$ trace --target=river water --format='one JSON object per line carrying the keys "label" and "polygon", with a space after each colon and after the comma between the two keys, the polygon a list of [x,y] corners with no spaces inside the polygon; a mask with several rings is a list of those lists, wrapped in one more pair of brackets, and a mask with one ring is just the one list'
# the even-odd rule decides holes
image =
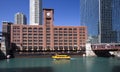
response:
{"label": "river water", "polygon": [[77,58],[73,58],[70,60],[54,60],[51,58],[16,58],[5,60],[1,60],[0,63],[0,72],[120,72],[120,58],[110,58],[94,57],[81,57]]}

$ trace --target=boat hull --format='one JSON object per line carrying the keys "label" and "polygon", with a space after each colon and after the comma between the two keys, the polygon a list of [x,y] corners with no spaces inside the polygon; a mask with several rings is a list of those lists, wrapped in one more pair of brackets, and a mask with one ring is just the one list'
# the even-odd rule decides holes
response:
{"label": "boat hull", "polygon": [[72,57],[65,55],[55,55],[57,56],[52,56],[53,59],[59,60],[63,59],[61,60],[68,60]]}

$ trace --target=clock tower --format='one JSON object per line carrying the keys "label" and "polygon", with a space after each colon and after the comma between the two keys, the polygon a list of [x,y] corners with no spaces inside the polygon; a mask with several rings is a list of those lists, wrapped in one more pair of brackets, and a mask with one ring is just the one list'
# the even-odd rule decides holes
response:
{"label": "clock tower", "polygon": [[53,24],[54,16],[54,9],[43,9],[44,17],[43,16],[44,20],[44,25],[46,25]]}
{"label": "clock tower", "polygon": [[[44,16],[43,14],[44,18],[43,16],[44,20],[44,35],[43,33],[44,37],[44,43],[43,41],[44,45],[43,45],[45,50],[55,49],[54,48],[54,27],[53,23],[54,17],[54,10],[52,9],[43,9]],[[51,49],[51,47],[52,47],[52,48]]]}

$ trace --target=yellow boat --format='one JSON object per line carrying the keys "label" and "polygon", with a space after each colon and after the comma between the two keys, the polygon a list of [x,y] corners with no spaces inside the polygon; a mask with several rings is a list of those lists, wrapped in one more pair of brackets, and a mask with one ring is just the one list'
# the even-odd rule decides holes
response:
{"label": "yellow boat", "polygon": [[56,55],[51,57],[54,59],[58,59],[56,60],[63,59],[70,59],[71,57],[67,55]]}

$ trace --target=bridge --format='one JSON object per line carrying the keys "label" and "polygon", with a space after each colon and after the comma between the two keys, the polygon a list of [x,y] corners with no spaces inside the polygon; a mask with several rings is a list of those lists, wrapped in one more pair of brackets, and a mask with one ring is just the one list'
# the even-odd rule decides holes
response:
{"label": "bridge", "polygon": [[103,56],[101,57],[106,56],[120,56],[120,43],[103,43],[93,44],[87,43],[86,46],[86,56],[93,56],[97,55],[98,56]]}
{"label": "bridge", "polygon": [[102,43],[98,44],[92,44],[91,46],[92,50],[101,50],[114,51],[120,51],[120,43]]}

